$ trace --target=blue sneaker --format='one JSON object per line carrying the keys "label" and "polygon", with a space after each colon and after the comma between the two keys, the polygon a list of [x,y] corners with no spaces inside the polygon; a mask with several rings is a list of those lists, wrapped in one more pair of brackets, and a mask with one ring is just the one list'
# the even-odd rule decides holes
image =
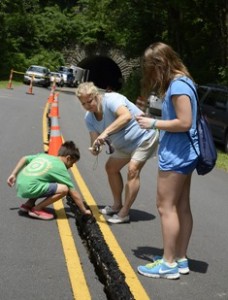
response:
{"label": "blue sneaker", "polygon": [[[189,269],[188,259],[186,258],[181,259],[177,260],[178,269],[180,274],[184,275],[188,274],[190,270]],[[162,256],[154,256],[153,259],[154,262],[158,260],[161,260],[162,258]]]}
{"label": "blue sneaker", "polygon": [[160,260],[158,260],[153,263],[148,264],[144,266],[139,266],[138,268],[138,272],[143,275],[148,277],[157,278],[176,279],[178,279],[180,276],[178,269],[177,263],[172,267],[168,266],[161,258]]}
{"label": "blue sneaker", "polygon": [[177,261],[179,272],[179,273],[184,275],[188,274],[190,270],[189,269],[188,259],[184,258],[182,259],[178,259]]}

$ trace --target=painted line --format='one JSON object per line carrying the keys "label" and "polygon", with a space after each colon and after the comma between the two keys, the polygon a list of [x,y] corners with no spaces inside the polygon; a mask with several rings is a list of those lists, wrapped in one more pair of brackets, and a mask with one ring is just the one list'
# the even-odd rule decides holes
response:
{"label": "painted line", "polygon": [[[73,294],[73,298],[76,300],[91,300],[91,296],[89,290],[84,274],[79,257],[78,253],[75,246],[75,241],[68,221],[66,215],[62,200],[52,203],[57,216],[56,220],[62,245],[68,271]],[[48,109],[48,104],[46,104],[43,115],[43,141],[46,142],[47,136],[47,122],[46,117]],[[46,150],[46,147],[43,148]]]}
{"label": "painted line", "polygon": [[59,233],[61,240],[66,262],[74,298],[75,299],[79,300],[83,299],[87,300],[91,300],[91,297],[87,283],[85,279],[84,274],[79,257],[78,253],[75,246],[75,241],[68,221],[66,215],[62,200],[52,203],[57,216],[57,221]]}
{"label": "painted line", "polygon": [[101,231],[108,246],[114,257],[115,258],[120,269],[125,275],[125,280],[131,291],[131,292],[136,300],[151,300],[151,299],[146,292],[138,278],[136,274],[122,250],[105,219],[99,212],[99,210],[95,201],[86,185],[77,168],[75,164],[71,169],[71,170],[81,192],[86,202],[90,207],[92,211],[94,216],[96,219]]}
{"label": "painted line", "polygon": [[[103,235],[105,240],[117,263],[120,269],[125,275],[125,280],[131,291],[131,292],[136,300],[151,300],[151,299],[146,292],[138,278],[135,272],[131,266],[128,260],[117,241],[105,219],[101,213],[100,215],[96,202],[92,196],[85,182],[79,172],[79,171],[75,164],[71,169],[71,171],[76,182],[85,201],[90,207]],[[82,298],[74,298],[78,300],[84,299],[86,300],[85,296]],[[77,282],[71,282],[72,286],[77,284]],[[45,124],[44,118],[42,123]],[[45,118],[46,116],[45,112],[44,114]],[[82,284],[80,288],[82,289]]]}

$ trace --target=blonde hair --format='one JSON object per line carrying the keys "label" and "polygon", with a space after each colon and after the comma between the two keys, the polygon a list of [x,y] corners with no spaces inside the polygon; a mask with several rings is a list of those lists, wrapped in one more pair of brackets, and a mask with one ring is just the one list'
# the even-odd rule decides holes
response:
{"label": "blonde hair", "polygon": [[160,42],[157,42],[150,45],[145,51],[142,60],[142,69],[143,75],[141,83],[142,83],[142,95],[147,97],[152,91],[156,93],[159,97],[163,97],[170,83],[176,76],[180,75],[189,77],[192,79],[190,74],[187,68],[182,61],[179,56],[170,46]]}
{"label": "blonde hair", "polygon": [[98,89],[94,84],[93,82],[85,82],[80,84],[78,84],[80,85],[76,88],[75,93],[78,98],[80,98],[80,96],[85,95],[90,95],[95,96],[99,94],[99,90]]}
{"label": "blonde hair", "polygon": [[96,100],[98,112],[100,112],[102,111],[101,98],[102,93],[100,93],[98,88],[95,86],[93,82],[85,82],[80,84],[79,85],[75,91],[76,96],[80,99],[81,96],[93,96]]}

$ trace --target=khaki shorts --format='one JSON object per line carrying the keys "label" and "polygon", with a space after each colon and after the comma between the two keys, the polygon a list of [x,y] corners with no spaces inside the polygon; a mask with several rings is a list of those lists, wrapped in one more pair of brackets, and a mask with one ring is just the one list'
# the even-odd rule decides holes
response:
{"label": "khaki shorts", "polygon": [[136,150],[131,153],[127,153],[116,149],[115,150],[113,154],[111,154],[111,157],[116,158],[128,158],[131,160],[133,160],[143,162],[149,159],[153,154],[155,155],[157,151],[157,149],[159,138],[159,132],[160,131],[156,130],[153,136],[149,139],[143,142]]}

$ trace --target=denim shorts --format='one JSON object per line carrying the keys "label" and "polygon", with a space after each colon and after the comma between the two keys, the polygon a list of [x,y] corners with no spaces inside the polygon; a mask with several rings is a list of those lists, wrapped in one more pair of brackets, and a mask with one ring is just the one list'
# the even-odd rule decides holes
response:
{"label": "denim shorts", "polygon": [[40,198],[53,196],[56,192],[57,190],[57,183],[50,183],[48,188],[47,192],[43,194]]}

